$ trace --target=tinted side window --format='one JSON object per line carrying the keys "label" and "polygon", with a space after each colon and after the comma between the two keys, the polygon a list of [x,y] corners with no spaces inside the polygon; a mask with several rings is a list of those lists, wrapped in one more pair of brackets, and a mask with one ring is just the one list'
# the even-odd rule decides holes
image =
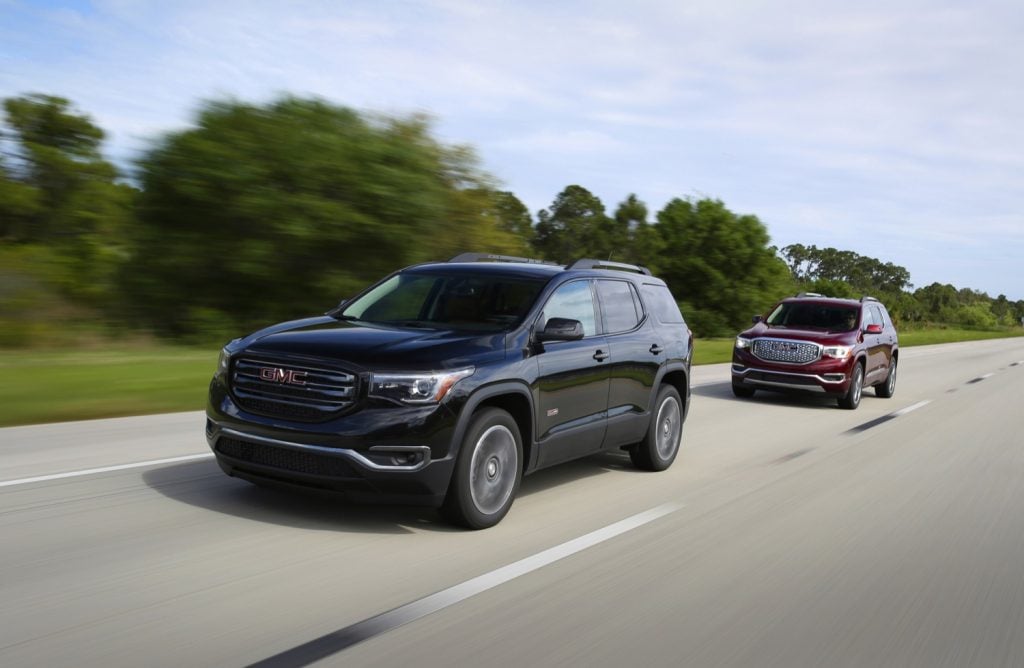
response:
{"label": "tinted side window", "polygon": [[886,327],[890,327],[895,326],[890,315],[884,306],[879,305],[879,309]]}
{"label": "tinted side window", "polygon": [[666,324],[684,324],[684,319],[669,289],[665,286],[649,284],[643,284],[642,291],[644,301],[660,322]]}
{"label": "tinted side window", "polygon": [[871,305],[870,309],[872,317],[872,322],[884,326],[885,323],[883,319],[880,311],[877,306]]}
{"label": "tinted side window", "polygon": [[546,324],[547,320],[553,317],[565,318],[577,320],[582,323],[585,337],[596,334],[596,318],[593,298],[589,281],[582,280],[568,283],[559,287],[550,297],[545,307],[541,320],[541,330]]}
{"label": "tinted side window", "polygon": [[637,312],[637,305],[634,300],[633,291],[629,283],[624,281],[606,280],[598,280],[597,285],[604,321],[605,332],[610,334],[628,331],[635,328],[641,319],[641,314]]}

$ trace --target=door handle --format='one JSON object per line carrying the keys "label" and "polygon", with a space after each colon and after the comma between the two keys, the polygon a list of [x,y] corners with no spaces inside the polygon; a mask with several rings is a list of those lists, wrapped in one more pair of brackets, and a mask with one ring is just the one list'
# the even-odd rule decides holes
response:
{"label": "door handle", "polygon": [[657,355],[663,352],[665,350],[657,344],[652,344],[649,350],[650,353]]}
{"label": "door handle", "polygon": [[611,355],[608,353],[606,353],[601,350],[597,350],[593,355],[593,359],[600,362],[608,358]]}

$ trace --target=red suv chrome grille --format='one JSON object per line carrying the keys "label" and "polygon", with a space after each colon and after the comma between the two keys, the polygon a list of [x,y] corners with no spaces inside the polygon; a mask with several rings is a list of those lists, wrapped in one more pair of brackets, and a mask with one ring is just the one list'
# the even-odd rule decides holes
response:
{"label": "red suv chrome grille", "polygon": [[766,361],[799,364],[806,364],[817,360],[820,356],[821,347],[817,344],[812,343],[779,339],[762,339],[754,339],[751,349],[754,355],[760,359]]}

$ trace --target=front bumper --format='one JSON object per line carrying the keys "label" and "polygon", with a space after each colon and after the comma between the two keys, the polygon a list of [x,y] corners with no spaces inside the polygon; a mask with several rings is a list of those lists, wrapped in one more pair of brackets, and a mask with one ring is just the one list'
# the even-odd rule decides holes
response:
{"label": "front bumper", "polygon": [[357,411],[324,423],[293,423],[248,413],[241,409],[214,379],[207,408],[206,439],[224,473],[262,485],[308,489],[339,494],[357,502],[392,503],[407,505],[438,506],[443,502],[454,467],[455,453],[451,447],[456,421],[456,415],[445,406],[372,409]]}
{"label": "front bumper", "polygon": [[746,352],[734,350],[731,371],[733,384],[753,389],[789,391],[800,391],[838,395],[843,395],[848,391],[854,359],[837,360],[823,359],[804,365],[765,362]]}

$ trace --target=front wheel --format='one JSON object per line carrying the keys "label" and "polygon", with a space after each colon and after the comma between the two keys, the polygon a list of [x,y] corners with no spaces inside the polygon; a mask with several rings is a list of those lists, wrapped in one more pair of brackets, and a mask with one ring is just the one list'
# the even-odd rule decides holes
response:
{"label": "front wheel", "polygon": [[500,408],[486,408],[473,417],[462,443],[451,482],[441,512],[452,522],[473,529],[488,528],[498,523],[509,511],[521,481],[523,464],[523,449],[518,426],[510,414]]}
{"label": "front wheel", "polygon": [[683,408],[678,391],[672,385],[663,385],[658,393],[654,415],[643,441],[631,448],[629,452],[633,464],[639,468],[652,471],[661,471],[670,467],[678,452],[681,439],[683,419]]}
{"label": "front wheel", "polygon": [[891,359],[887,377],[884,383],[875,387],[875,395],[882,398],[891,398],[894,394],[897,370],[897,364],[895,359]]}
{"label": "front wheel", "polygon": [[864,375],[863,366],[858,362],[854,367],[850,384],[847,393],[837,401],[840,408],[852,410],[859,406],[863,388],[863,379]]}

